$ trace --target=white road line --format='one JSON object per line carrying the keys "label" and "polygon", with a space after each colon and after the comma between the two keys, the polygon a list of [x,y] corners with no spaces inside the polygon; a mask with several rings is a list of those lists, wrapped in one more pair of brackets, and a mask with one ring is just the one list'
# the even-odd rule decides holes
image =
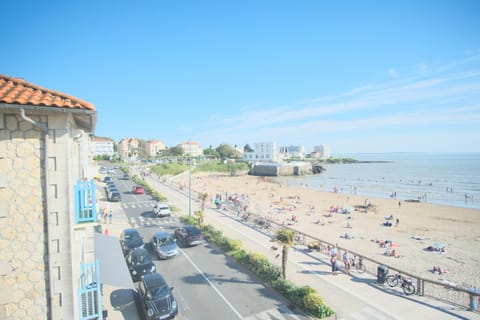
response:
{"label": "white road line", "polygon": [[242,316],[227,299],[215,286],[201,270],[188,256],[181,248],[180,250],[182,253],[186,258],[202,276],[210,285],[225,302],[237,316],[238,318],[243,320]]}

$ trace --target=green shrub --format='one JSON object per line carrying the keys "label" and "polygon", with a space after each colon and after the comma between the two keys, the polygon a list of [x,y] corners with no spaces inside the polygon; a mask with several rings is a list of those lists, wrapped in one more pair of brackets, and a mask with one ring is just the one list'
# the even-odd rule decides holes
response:
{"label": "green shrub", "polygon": [[308,294],[306,294],[303,298],[303,303],[304,307],[307,312],[314,312],[319,308],[317,307],[324,304],[324,303],[322,298],[316,292],[312,292]]}

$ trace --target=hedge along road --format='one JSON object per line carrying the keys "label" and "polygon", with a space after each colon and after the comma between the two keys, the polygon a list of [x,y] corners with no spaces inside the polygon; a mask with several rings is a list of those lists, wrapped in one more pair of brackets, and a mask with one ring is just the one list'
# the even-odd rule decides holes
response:
{"label": "hedge along road", "polygon": [[[180,319],[186,320],[207,319],[246,319],[250,320],[259,319],[268,319],[305,320],[309,318],[299,312],[290,310],[287,306],[288,302],[271,289],[266,287],[235,261],[207,242],[198,246],[181,248],[179,255],[171,259],[163,261],[155,259],[158,272],[164,275],[169,285],[174,287],[174,293],[177,299],[179,307]],[[159,218],[156,226],[139,226],[138,229],[146,241],[150,240],[154,232],[162,228],[172,233],[178,223],[170,222],[161,222],[168,219]],[[152,214],[139,208],[126,210],[127,217],[146,216]],[[168,196],[168,202],[174,205],[185,203],[185,197],[179,194],[180,198],[174,199],[173,195]],[[188,212],[182,210],[182,214]]]}

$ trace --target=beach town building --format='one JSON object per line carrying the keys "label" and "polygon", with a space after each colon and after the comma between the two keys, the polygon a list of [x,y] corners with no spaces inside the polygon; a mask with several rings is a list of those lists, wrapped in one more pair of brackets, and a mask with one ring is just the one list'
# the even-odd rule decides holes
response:
{"label": "beach town building", "polygon": [[262,163],[260,162],[269,163],[276,163],[281,161],[276,143],[277,142],[259,142],[254,144],[253,151],[244,153],[244,160],[250,163]]}
{"label": "beach town building", "polygon": [[38,86],[22,79],[0,75],[0,247],[2,253],[0,259],[0,319],[101,319],[101,294],[98,265],[93,253],[87,249],[93,247],[92,240],[97,219],[94,174],[88,136],[94,132],[97,120],[97,112],[93,104],[69,95]]}
{"label": "beach town building", "polygon": [[286,146],[284,147],[280,147],[280,155],[281,155],[283,159],[304,159],[305,157],[305,147],[303,146]]}
{"label": "beach town building", "polygon": [[186,141],[188,142],[183,142],[177,145],[179,147],[183,149],[185,155],[191,156],[194,157],[202,156],[203,154],[203,149],[201,145],[199,143],[191,141]]}
{"label": "beach town building", "polygon": [[151,139],[146,141],[145,146],[145,155],[150,157],[154,157],[158,155],[163,151],[167,149],[167,147],[162,141],[155,139]]}
{"label": "beach town building", "polygon": [[320,144],[322,145],[315,146],[313,151],[310,155],[310,157],[320,159],[327,159],[331,157],[331,150],[329,146],[325,144]]}
{"label": "beach town building", "polygon": [[122,160],[127,160],[134,159],[138,158],[139,152],[139,140],[134,138],[124,138],[119,141],[117,145],[118,147],[118,151],[119,155]]}
{"label": "beach town building", "polygon": [[101,137],[91,136],[90,139],[91,153],[92,151],[93,156],[107,156],[111,158],[115,153],[115,149],[114,147],[115,143],[111,138],[105,137]]}

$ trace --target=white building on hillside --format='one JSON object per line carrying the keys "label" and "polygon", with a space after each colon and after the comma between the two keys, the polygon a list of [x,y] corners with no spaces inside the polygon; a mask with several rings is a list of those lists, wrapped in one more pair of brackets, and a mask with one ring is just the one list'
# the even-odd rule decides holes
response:
{"label": "white building on hillside", "polygon": [[90,139],[91,153],[92,151],[93,156],[102,156],[106,155],[110,157],[114,156],[114,144],[115,144],[113,140],[109,138],[92,136]]}
{"label": "white building on hillside", "polygon": [[197,142],[187,141],[188,142],[183,142],[178,145],[180,147],[183,149],[185,155],[195,157],[203,155],[203,150],[202,146],[198,143]]}
{"label": "white building on hillside", "polygon": [[265,162],[276,163],[281,161],[276,143],[274,142],[266,142],[262,143],[255,143],[253,149],[255,150],[251,152],[244,152],[244,159],[250,163]]}
{"label": "white building on hillside", "polygon": [[304,159],[305,157],[305,147],[303,146],[286,146],[284,147],[280,147],[280,153],[283,159],[289,159],[293,158],[298,159]]}

